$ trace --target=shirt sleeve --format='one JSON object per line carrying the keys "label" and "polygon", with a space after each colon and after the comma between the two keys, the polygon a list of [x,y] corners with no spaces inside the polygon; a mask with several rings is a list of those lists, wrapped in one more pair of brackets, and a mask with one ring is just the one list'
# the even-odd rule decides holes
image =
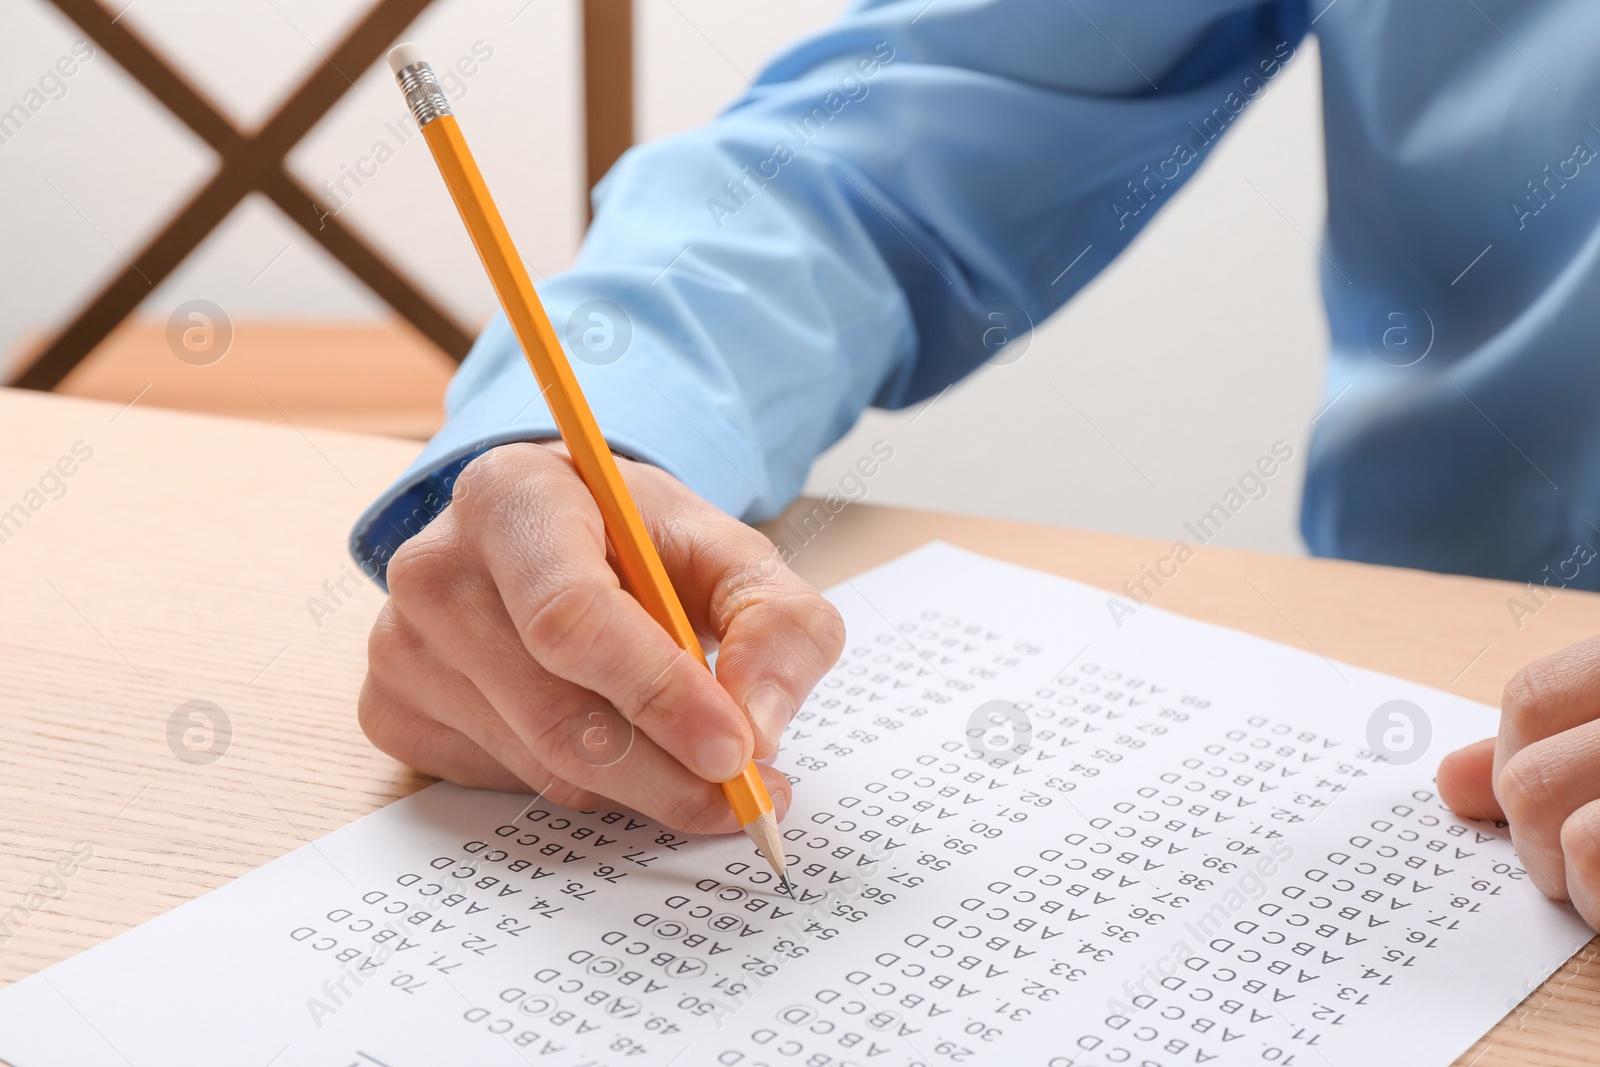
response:
{"label": "shirt sleeve", "polygon": [[[573,268],[537,287],[599,421],[615,450],[661,466],[725,512],[751,520],[770,517],[799,492],[810,464],[870,406],[900,407],[938,393],[1057,309],[1123,249],[1192,174],[1215,142],[1291,59],[1307,28],[1299,0],[898,0],[858,3],[835,25],[779,55],[735,104],[708,126],[628,151],[596,190],[596,217]],[[389,556],[447,505],[454,479],[469,461],[496,444],[555,436],[554,424],[503,315],[485,329],[446,393],[447,423],[396,483],[361,517],[351,547],[366,573],[382,581]]]}

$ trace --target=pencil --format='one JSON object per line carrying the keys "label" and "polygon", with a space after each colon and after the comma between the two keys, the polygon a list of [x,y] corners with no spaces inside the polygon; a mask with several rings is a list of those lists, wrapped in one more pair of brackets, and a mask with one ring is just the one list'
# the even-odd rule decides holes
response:
{"label": "pencil", "polygon": [[[390,64],[539,385],[579,475],[596,501],[628,590],[681,647],[709,669],[706,658],[632,498],[471,153],[436,76],[414,43],[398,45],[387,54]],[[770,795],[753,760],[738,777],[721,784],[739,822],[793,897]]]}

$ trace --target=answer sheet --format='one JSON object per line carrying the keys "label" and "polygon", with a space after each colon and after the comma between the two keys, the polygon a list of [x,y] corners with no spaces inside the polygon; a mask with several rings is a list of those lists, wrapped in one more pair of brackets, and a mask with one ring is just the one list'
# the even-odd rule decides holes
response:
{"label": "answer sheet", "polygon": [[1546,900],[1528,883],[1502,830],[1455,819],[1437,799],[1431,780],[1440,755],[1497,727],[1493,708],[1149,607],[1114,620],[1104,592],[935,543],[831,590],[850,633],[844,657],[800,710],[779,762],[795,779],[796,806],[782,826],[799,900],[787,898],[746,838],[687,839],[626,811],[570,812],[524,796],[435,785],[330,834],[214,892],[0,992],[0,1057],[19,1067],[434,1067],[501,1064],[866,1067],[1268,1064],[1301,1067],[1446,1066],[1589,939],[1572,909]]}

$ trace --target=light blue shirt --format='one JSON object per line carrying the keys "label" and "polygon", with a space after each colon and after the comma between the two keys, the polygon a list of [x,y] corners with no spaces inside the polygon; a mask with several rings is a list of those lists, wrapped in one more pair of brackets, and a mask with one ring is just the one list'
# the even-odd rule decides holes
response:
{"label": "light blue shirt", "polygon": [[[1209,0],[871,0],[775,59],[747,94],[709,126],[631,150],[596,191],[597,215],[574,268],[539,287],[595,412],[617,450],[659,465],[727,512],[753,521],[771,516],[799,492],[810,463],[872,404],[895,409],[932,396],[994,355],[995,327],[1046,319],[1130,243],[1314,31],[1321,45],[1329,207],[1320,278],[1333,338],[1324,402],[1310,445],[1300,528],[1313,553],[1413,567],[1600,589],[1600,411],[1600,61],[1600,3],[1590,0]],[[554,426],[503,316],[490,323],[449,389],[447,425],[356,527],[352,546],[370,574],[447,503],[453,479],[467,461],[492,444],[554,435]]]}

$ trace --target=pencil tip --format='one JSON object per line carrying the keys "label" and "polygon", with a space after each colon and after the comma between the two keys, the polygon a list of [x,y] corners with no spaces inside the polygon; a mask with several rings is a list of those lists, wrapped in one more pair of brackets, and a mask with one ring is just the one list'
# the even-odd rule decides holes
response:
{"label": "pencil tip", "polygon": [[780,879],[788,895],[793,899],[795,898],[795,889],[786,871],[780,872]]}

